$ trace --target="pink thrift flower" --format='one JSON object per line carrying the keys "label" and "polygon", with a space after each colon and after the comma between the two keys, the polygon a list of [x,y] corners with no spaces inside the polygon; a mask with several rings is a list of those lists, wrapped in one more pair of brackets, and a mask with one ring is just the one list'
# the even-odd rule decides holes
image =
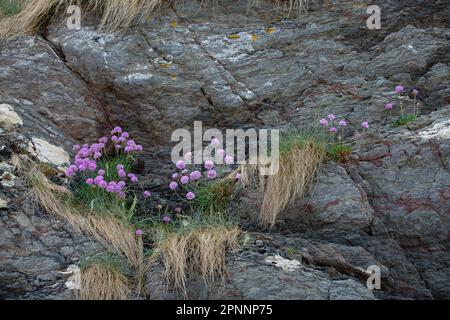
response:
{"label": "pink thrift flower", "polygon": [[122,188],[126,186],[126,183],[123,181],[119,181],[117,184],[117,187],[118,185],[121,189]]}
{"label": "pink thrift flower", "polygon": [[109,186],[108,185],[106,181],[103,180],[99,182],[98,185],[100,188],[105,189]]}
{"label": "pink thrift flower", "polygon": [[88,178],[86,181],[87,184],[91,186],[94,185],[94,179],[92,178]]}
{"label": "pink thrift flower", "polygon": [[81,148],[81,146],[79,145],[74,145],[73,147],[73,151],[79,151]]}
{"label": "pink thrift flower", "polygon": [[102,169],[98,171],[98,175],[103,176],[106,174],[105,170]]}
{"label": "pink thrift flower", "polygon": [[128,132],[124,132],[121,134],[121,138],[123,138],[128,139],[130,136]]}
{"label": "pink thrift flower", "polygon": [[332,133],[334,134],[338,132],[337,128],[333,127],[331,129],[330,127],[330,131],[329,129],[330,133]]}
{"label": "pink thrift flower", "polygon": [[189,152],[184,155],[184,159],[189,162],[192,160],[192,152]]}
{"label": "pink thrift flower", "polygon": [[337,118],[336,117],[334,114],[330,114],[329,113],[328,118],[330,121],[333,121]]}
{"label": "pink thrift flower", "polygon": [[127,176],[126,172],[123,170],[119,170],[118,173],[119,177],[124,178]]}
{"label": "pink thrift flower", "polygon": [[324,126],[328,126],[329,123],[327,119],[321,119],[320,122],[321,125]]}
{"label": "pink thrift flower", "polygon": [[205,168],[208,170],[212,170],[214,167],[214,162],[210,160],[206,160],[208,161],[205,161]]}
{"label": "pink thrift flower", "polygon": [[217,149],[217,154],[221,157],[225,157],[226,153],[224,149],[219,149],[218,151]]}
{"label": "pink thrift flower", "polygon": [[367,129],[369,129],[369,123],[368,122],[364,122],[360,125],[362,125],[362,128]]}
{"label": "pink thrift flower", "polygon": [[120,127],[116,127],[112,130],[111,134],[113,134],[111,135],[118,134],[122,133],[122,128]]}
{"label": "pink thrift flower", "polygon": [[392,110],[393,108],[393,104],[392,103],[388,103],[385,105],[385,109],[388,110]]}
{"label": "pink thrift flower", "polygon": [[190,179],[194,181],[200,179],[202,175],[200,171],[195,171],[190,174]]}
{"label": "pink thrift flower", "polygon": [[135,151],[139,152],[143,151],[143,146],[141,145],[136,145],[134,149]]}
{"label": "pink thrift flower", "polygon": [[243,176],[239,173],[238,172],[235,176],[236,181],[237,180],[240,180],[242,177]]}
{"label": "pink thrift flower", "polygon": [[97,176],[94,180],[94,182],[97,186],[98,185],[103,181],[104,181],[104,177],[102,176]]}
{"label": "pink thrift flower", "polygon": [[113,142],[118,143],[119,141],[119,137],[115,136],[112,136],[111,139]]}
{"label": "pink thrift flower", "polygon": [[209,179],[213,179],[217,178],[217,172],[214,170],[210,170],[207,175]]}
{"label": "pink thrift flower", "polygon": [[108,185],[107,189],[106,187],[107,192],[112,193],[116,192],[115,191],[115,186],[109,185]]}
{"label": "pink thrift flower", "polygon": [[99,141],[100,143],[107,144],[108,142],[108,137],[102,137]]}
{"label": "pink thrift flower", "polygon": [[230,165],[234,163],[234,158],[230,156],[226,156],[224,160],[227,165]]}
{"label": "pink thrift flower", "polygon": [[117,196],[122,199],[126,198],[126,194],[122,191],[120,192],[119,193],[118,191]]}
{"label": "pink thrift flower", "polygon": [[133,183],[137,183],[138,182],[138,178],[135,176],[134,176],[130,178],[131,182]]}
{"label": "pink thrift flower", "polygon": [[215,147],[216,147],[220,146],[220,142],[219,139],[215,138],[214,137],[211,141],[211,145]]}
{"label": "pink thrift flower", "polygon": [[412,92],[413,96],[417,97],[418,96],[420,92],[416,89],[415,90],[414,88]]}
{"label": "pink thrift flower", "polygon": [[400,85],[398,86],[396,86],[395,91],[395,92],[401,94],[399,93],[403,93],[404,89],[404,87]]}
{"label": "pink thrift flower", "polygon": [[144,191],[144,195],[143,193],[144,197],[145,198],[149,198],[151,195],[152,194],[148,191]]}
{"label": "pink thrift flower", "polygon": [[170,189],[172,190],[176,190],[178,187],[178,183],[174,182],[171,182],[169,186]]}
{"label": "pink thrift flower", "polygon": [[118,172],[119,171],[126,169],[125,168],[125,166],[121,164],[119,164],[119,166],[118,164],[116,168]]}
{"label": "pink thrift flower", "polygon": [[138,236],[142,236],[143,235],[143,231],[139,229],[137,230],[136,230],[135,234]]}
{"label": "pink thrift flower", "polygon": [[188,183],[189,182],[189,178],[188,176],[184,176],[180,179],[180,183],[184,185]]}
{"label": "pink thrift flower", "polygon": [[172,176],[173,181],[174,180],[178,179],[179,175],[178,173],[174,173]]}
{"label": "pink thrift flower", "polygon": [[173,210],[177,213],[181,213],[182,211],[182,209],[178,207]]}
{"label": "pink thrift flower", "polygon": [[102,157],[102,153],[98,152],[97,151],[94,155],[94,159],[98,159]]}
{"label": "pink thrift flower", "polygon": [[164,216],[162,219],[163,223],[165,224],[169,224],[172,220],[169,216]]}
{"label": "pink thrift flower", "polygon": [[191,201],[194,199],[195,199],[196,196],[195,195],[193,192],[190,192],[186,194],[186,198]]}
{"label": "pink thrift flower", "polygon": [[346,127],[348,125],[347,121],[343,120],[339,122],[339,126],[344,127]]}
{"label": "pink thrift flower", "polygon": [[180,170],[184,170],[186,167],[186,163],[183,161],[181,160],[176,163],[176,167]]}

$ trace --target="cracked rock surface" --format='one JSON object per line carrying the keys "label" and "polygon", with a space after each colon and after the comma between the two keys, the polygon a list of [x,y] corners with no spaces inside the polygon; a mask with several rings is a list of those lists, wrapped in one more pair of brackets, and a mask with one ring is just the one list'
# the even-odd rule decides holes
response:
{"label": "cracked rock surface", "polygon": [[[304,126],[315,122],[318,116],[333,113],[349,121],[347,141],[354,143],[352,156],[343,164],[328,163],[322,167],[307,198],[294,204],[280,218],[280,227],[275,234],[250,233],[249,247],[229,259],[229,282],[207,288],[200,282],[191,281],[191,298],[300,299],[450,299],[450,293],[450,159],[450,30],[448,1],[382,1],[383,25],[381,30],[367,30],[365,22],[368,1],[328,1],[312,2],[309,14],[300,20],[274,20],[273,7],[268,3],[247,12],[245,1],[224,1],[214,10],[199,10],[197,5],[186,4],[182,7],[165,8],[141,27],[115,33],[96,31],[96,17],[85,16],[80,30],[69,30],[58,20],[52,21],[42,35],[17,37],[0,43],[0,125],[2,161],[9,162],[9,150],[17,147],[29,150],[29,144],[40,139],[69,154],[71,143],[89,141],[102,135],[114,125],[121,125],[141,140],[145,148],[146,173],[156,176],[155,188],[165,188],[170,167],[171,132],[178,128],[192,128],[194,121],[203,121],[204,127],[231,128]],[[61,222],[49,217],[30,199],[18,201],[26,192],[19,177],[12,187],[0,186],[0,298],[62,298],[70,296],[55,273],[96,247],[94,243],[76,234]],[[400,128],[392,128],[390,115],[383,110],[397,84],[419,89],[422,114],[417,121]],[[160,299],[178,295],[166,290],[158,277],[153,273],[149,276],[150,298]],[[302,261],[302,267],[291,272],[266,263],[266,258],[279,255],[285,259]],[[381,267],[382,290],[367,291],[367,268],[373,265]],[[361,138],[354,134],[365,120],[370,121],[370,132]]]}

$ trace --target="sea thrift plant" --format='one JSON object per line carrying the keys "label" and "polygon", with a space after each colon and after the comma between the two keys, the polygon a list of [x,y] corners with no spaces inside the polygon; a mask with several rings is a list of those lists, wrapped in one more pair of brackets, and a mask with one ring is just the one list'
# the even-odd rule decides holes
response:
{"label": "sea thrift plant", "polygon": [[[411,114],[405,114],[405,101],[411,100],[405,92],[405,87],[402,85],[397,85],[394,90],[394,94],[399,102],[400,115],[397,119],[393,121],[393,126],[400,126],[408,123],[415,120],[419,114],[419,108],[420,104],[418,101],[418,96],[420,95],[420,91],[418,89],[414,88],[410,93],[413,99],[413,110]],[[395,107],[393,103],[389,102],[389,103],[385,104],[384,109],[389,111],[391,117],[392,115],[392,111]]]}
{"label": "sea thrift plant", "polygon": [[[72,148],[76,153],[73,164],[70,165],[66,172],[66,177],[71,178],[80,177],[85,185],[95,191],[101,191],[105,193],[114,195],[119,199],[125,199],[127,193],[138,181],[137,176],[130,171],[135,158],[144,148],[129,137],[131,136],[120,127],[115,127],[111,132],[110,136],[101,137],[98,142],[91,145],[86,144],[82,146],[76,145]],[[144,194],[145,199],[151,196],[147,190]]]}

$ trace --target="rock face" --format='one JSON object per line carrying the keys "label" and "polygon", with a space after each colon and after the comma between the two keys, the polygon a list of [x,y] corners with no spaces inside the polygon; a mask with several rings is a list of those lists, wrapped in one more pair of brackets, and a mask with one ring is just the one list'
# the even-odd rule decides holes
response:
{"label": "rock face", "polygon": [[[367,3],[348,1],[327,1],[312,3],[309,15],[299,20],[274,21],[273,8],[268,2],[247,12],[246,1],[224,1],[214,10],[200,10],[190,2],[182,8],[164,8],[161,15],[148,20],[144,26],[120,33],[96,32],[97,19],[85,16],[81,30],[70,30],[58,21],[52,21],[43,35],[34,37],[19,37],[2,43],[0,49],[0,122],[2,132],[16,132],[7,139],[2,136],[2,161],[7,161],[10,148],[32,149],[37,157],[45,150],[51,154],[55,165],[63,166],[71,144],[96,138],[116,124],[125,127],[146,146],[146,172],[166,176],[170,166],[169,156],[171,133],[176,128],[191,128],[194,121],[203,121],[205,127],[231,128],[305,126],[332,112],[349,121],[347,140],[354,144],[352,157],[343,164],[327,163],[321,170],[309,195],[289,208],[281,217],[280,234],[269,235],[253,234],[250,247],[230,259],[230,281],[225,288],[213,286],[209,289],[194,280],[190,285],[191,298],[306,299],[360,299],[383,298],[450,299],[450,259],[450,176],[449,172],[450,110],[449,7],[447,1],[385,1],[382,5],[382,30],[368,30],[365,23]],[[26,298],[61,298],[66,296],[55,273],[96,245],[74,233],[61,222],[52,220],[27,200],[17,203],[24,193],[21,180],[4,175],[0,192],[0,255],[0,296]],[[392,128],[390,114],[383,109],[397,84],[420,89],[422,117],[402,128]],[[371,292],[366,289],[367,269],[370,265],[381,268],[382,289]],[[278,255],[284,259],[302,261],[301,268],[290,272],[269,264],[265,260]],[[174,297],[173,293],[153,288],[153,299]],[[367,119],[371,130],[364,136],[353,135]],[[161,280],[150,275],[149,287],[162,288]]]}

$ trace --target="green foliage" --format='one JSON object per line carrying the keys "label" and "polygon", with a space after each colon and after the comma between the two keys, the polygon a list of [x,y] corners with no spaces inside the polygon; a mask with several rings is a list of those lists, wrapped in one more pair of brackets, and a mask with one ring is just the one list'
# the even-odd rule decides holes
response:
{"label": "green foliage", "polygon": [[22,5],[23,1],[19,0],[0,0],[0,17],[3,16],[7,16],[14,15],[20,12],[22,8]]}
{"label": "green foliage", "polygon": [[340,141],[338,142],[330,143],[327,148],[327,157],[337,162],[341,162],[346,159],[344,158],[352,153],[352,147]]}
{"label": "green foliage", "polygon": [[117,255],[110,253],[104,253],[91,256],[83,257],[79,263],[80,269],[85,270],[94,265],[102,266],[102,267],[119,272],[121,274],[126,274],[130,272],[128,263],[121,257]]}
{"label": "green foliage", "polygon": [[[89,185],[83,180],[74,181],[73,188],[74,199],[75,201],[83,204],[92,211],[99,213],[106,213],[111,214],[130,223],[133,218],[137,202],[137,198],[135,196],[132,201],[121,199],[115,194],[106,192],[107,191],[97,187],[93,187]],[[97,170],[103,169],[106,173],[104,177],[106,181],[119,181],[120,179],[117,173],[116,167],[120,164],[124,165],[126,172],[132,171],[133,167],[133,159],[123,155],[119,155],[114,157],[107,157],[104,159],[97,161]]]}
{"label": "green foliage", "polygon": [[193,203],[193,208],[197,211],[207,214],[211,213],[224,212],[226,211],[233,196],[234,192],[234,181],[228,179],[224,179],[224,180],[213,183],[202,187],[197,190],[197,196]]}
{"label": "green foliage", "polygon": [[401,116],[396,120],[393,122],[393,126],[396,127],[404,126],[405,125],[416,120],[417,120],[417,116],[412,114],[408,115],[405,115]]}
{"label": "green foliage", "polygon": [[324,150],[326,146],[329,141],[329,137],[321,130],[314,128],[299,129],[297,128],[290,128],[288,131],[281,135],[280,140],[280,155],[287,153],[296,147],[300,147],[310,142],[314,143],[318,148]]}

